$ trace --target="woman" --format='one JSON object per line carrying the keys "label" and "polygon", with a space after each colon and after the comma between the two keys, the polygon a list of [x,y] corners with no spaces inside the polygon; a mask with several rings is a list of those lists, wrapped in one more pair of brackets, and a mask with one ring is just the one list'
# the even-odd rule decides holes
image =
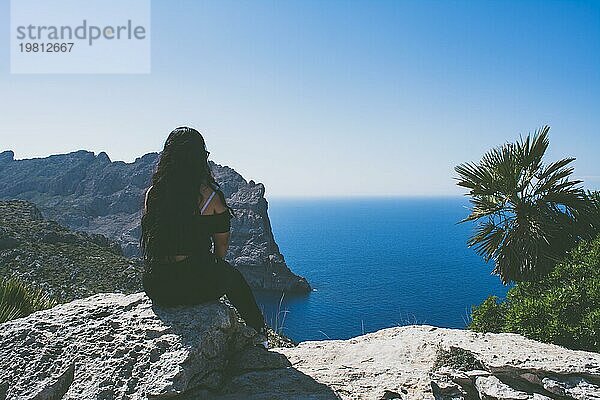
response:
{"label": "woman", "polygon": [[[196,130],[186,127],[181,127],[172,131],[167,139],[149,188],[147,192],[141,224],[142,234],[140,240],[145,267],[142,279],[144,290],[154,303],[165,306],[188,305],[217,300],[225,294],[247,323],[258,332],[256,340],[266,347],[266,325],[249,286],[239,271],[224,260],[229,243],[230,218],[235,216],[213,176],[208,163],[208,153],[202,135]],[[214,253],[211,249],[211,238],[214,245]]]}

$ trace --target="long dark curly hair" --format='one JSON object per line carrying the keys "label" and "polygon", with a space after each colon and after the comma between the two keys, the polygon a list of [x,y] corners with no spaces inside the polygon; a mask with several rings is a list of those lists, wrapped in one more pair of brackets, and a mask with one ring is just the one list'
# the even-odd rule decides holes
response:
{"label": "long dark curly hair", "polygon": [[208,162],[208,154],[204,139],[197,130],[187,127],[180,127],[173,130],[168,136],[151,180],[151,188],[147,194],[146,208],[143,213],[141,221],[141,227],[140,246],[144,260],[149,261],[162,256],[176,254],[177,245],[184,242],[194,236],[193,215],[199,215],[200,205],[205,202],[201,190],[203,185],[208,186],[215,191],[227,208],[232,217],[236,217],[233,209],[227,205],[225,197],[213,175]]}

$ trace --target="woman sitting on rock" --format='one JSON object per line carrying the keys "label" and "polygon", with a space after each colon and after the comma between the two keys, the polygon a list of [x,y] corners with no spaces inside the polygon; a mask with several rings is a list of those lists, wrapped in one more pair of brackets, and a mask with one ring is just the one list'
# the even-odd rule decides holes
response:
{"label": "woman sitting on rock", "polygon": [[[145,266],[142,282],[145,291],[155,304],[164,306],[189,305],[217,300],[224,294],[237,309],[248,325],[258,331],[257,341],[266,347],[266,324],[249,286],[239,271],[224,260],[229,244],[230,218],[235,216],[213,176],[208,163],[208,153],[202,135],[196,130],[186,127],[181,127],[172,131],[166,141],[146,196],[141,225],[142,232],[140,240]],[[215,250],[211,252],[211,238]]]}

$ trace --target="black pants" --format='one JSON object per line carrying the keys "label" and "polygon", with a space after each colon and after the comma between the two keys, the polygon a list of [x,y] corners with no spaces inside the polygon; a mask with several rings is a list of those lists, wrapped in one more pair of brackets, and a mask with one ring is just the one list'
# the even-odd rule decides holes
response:
{"label": "black pants", "polygon": [[142,279],[144,290],[155,304],[163,306],[192,305],[216,300],[225,294],[247,324],[258,331],[264,326],[264,318],[246,281],[240,272],[226,261],[213,255],[205,257],[196,255],[192,255],[181,261],[168,263],[147,263]]}

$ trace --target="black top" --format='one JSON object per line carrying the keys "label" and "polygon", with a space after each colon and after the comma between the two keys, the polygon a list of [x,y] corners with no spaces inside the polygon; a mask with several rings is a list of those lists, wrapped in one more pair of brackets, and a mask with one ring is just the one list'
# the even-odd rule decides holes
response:
{"label": "black top", "polygon": [[210,215],[199,215],[193,216],[197,221],[195,222],[202,226],[203,226],[207,233],[211,234],[216,233],[227,233],[230,229],[230,220],[231,216],[228,209],[222,212]]}
{"label": "black top", "polygon": [[[229,231],[231,215],[228,210],[210,215],[201,214],[215,194],[214,190],[199,212],[192,215],[169,215],[150,213],[145,216],[154,222],[149,225],[160,226],[155,231],[155,235],[148,245],[148,255],[150,259],[179,255],[192,255],[211,256],[211,242],[210,237],[215,233],[225,233]],[[146,193],[145,205],[146,209],[148,205],[148,195],[153,186],[151,186]]]}
{"label": "black top", "polygon": [[192,231],[187,235],[175,242],[175,247],[168,255],[187,255],[198,254],[205,255],[210,252],[211,248],[210,236],[215,233],[227,233],[230,229],[230,222],[231,216],[228,210],[223,211],[225,212],[209,215],[194,215],[189,218],[191,219],[189,227]]}

